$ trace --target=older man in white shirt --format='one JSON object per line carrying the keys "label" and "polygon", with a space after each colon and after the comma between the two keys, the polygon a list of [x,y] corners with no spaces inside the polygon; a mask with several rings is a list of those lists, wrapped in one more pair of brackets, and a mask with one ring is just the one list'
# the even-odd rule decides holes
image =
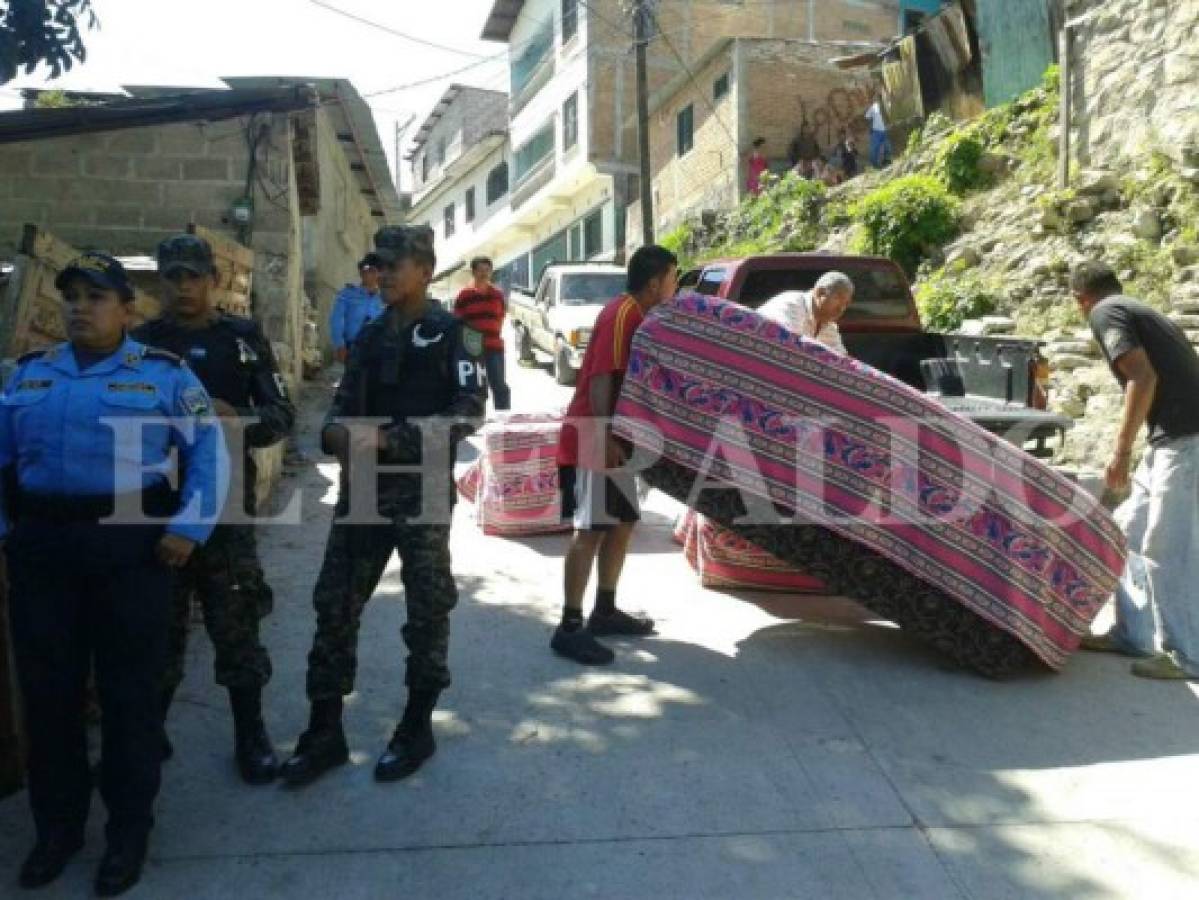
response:
{"label": "older man in white shirt", "polygon": [[847,356],[837,323],[853,300],[854,288],[852,280],[841,272],[832,271],[822,275],[811,292],[789,291],[777,295],[757,309],[758,314],[782,325],[794,333],[821,343],[834,352]]}

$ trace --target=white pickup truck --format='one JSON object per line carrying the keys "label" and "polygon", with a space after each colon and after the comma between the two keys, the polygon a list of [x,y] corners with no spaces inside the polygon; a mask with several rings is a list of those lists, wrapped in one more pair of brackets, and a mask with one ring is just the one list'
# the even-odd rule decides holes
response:
{"label": "white pickup truck", "polygon": [[540,350],[552,356],[555,380],[562,385],[573,385],[598,314],[607,302],[623,293],[626,287],[626,273],[623,267],[602,263],[555,263],[545,267],[534,295],[514,286],[510,293],[509,314],[512,319],[520,361],[528,363],[535,361],[534,350]]}

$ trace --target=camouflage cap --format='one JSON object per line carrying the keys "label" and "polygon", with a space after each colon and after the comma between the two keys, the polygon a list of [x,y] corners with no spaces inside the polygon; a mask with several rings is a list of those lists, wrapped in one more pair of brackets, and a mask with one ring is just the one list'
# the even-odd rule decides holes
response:
{"label": "camouflage cap", "polygon": [[374,236],[375,251],[383,262],[392,262],[409,257],[423,257],[429,260],[435,259],[433,230],[426,226],[390,226],[380,229]]}
{"label": "camouflage cap", "polygon": [[157,250],[157,264],[160,275],[167,277],[178,271],[187,271],[197,275],[211,274],[216,271],[211,247],[207,241],[197,236],[189,234],[182,234],[167,239],[160,243]]}
{"label": "camouflage cap", "polygon": [[129,281],[125,268],[114,256],[89,250],[73,260],[56,276],[54,284],[59,291],[63,291],[73,278],[82,277],[90,283],[103,289],[116,291],[124,302],[133,301],[134,291]]}

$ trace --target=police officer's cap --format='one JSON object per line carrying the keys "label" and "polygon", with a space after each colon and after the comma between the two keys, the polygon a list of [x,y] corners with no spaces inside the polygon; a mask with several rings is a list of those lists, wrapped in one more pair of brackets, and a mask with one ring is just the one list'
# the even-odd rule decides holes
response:
{"label": "police officer's cap", "polygon": [[157,262],[159,273],[166,278],[183,271],[196,275],[212,274],[216,271],[211,247],[207,241],[195,235],[183,234],[166,239],[158,245]]}
{"label": "police officer's cap", "polygon": [[389,226],[381,229],[374,235],[375,253],[385,263],[393,262],[410,257],[435,265],[434,238],[433,230],[426,226]]}
{"label": "police officer's cap", "polygon": [[69,282],[76,277],[82,277],[96,287],[117,292],[123,301],[133,301],[134,292],[125,269],[117,259],[110,255],[94,251],[88,251],[71,261],[55,278],[55,286],[60,292],[64,291]]}

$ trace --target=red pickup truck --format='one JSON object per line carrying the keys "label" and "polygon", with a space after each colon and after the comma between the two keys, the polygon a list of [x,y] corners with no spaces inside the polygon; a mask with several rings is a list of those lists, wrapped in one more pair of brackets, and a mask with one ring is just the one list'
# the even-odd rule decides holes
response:
{"label": "red pickup truck", "polygon": [[972,336],[934,333],[924,329],[907,279],[901,269],[887,258],[809,253],[787,253],[712,261],[683,275],[679,287],[739,303],[753,310],[783,291],[812,289],[820,276],[832,270],[844,273],[855,283],[855,297],[838,325],[850,355],[916,388],[937,396],[949,410],[1007,438],[1040,458],[1054,455],[1074,420],[1045,410],[1048,367],[1035,340],[1001,336]]}

